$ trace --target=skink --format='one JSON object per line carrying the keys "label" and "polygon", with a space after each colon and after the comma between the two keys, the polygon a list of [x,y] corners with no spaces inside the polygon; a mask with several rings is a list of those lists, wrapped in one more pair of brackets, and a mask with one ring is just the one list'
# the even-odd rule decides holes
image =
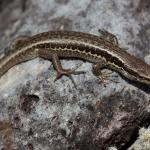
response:
{"label": "skink", "polygon": [[74,70],[68,69],[63,69],[60,62],[59,58],[77,58],[86,60],[93,63],[93,73],[100,78],[102,75],[101,71],[104,67],[118,72],[127,78],[131,80],[137,81],[145,84],[150,85],[150,65],[147,64],[140,59],[128,53],[123,49],[119,47],[117,38],[112,34],[106,31],[100,30],[102,36],[97,36],[85,33],[68,31],[54,31],[46,32],[35,35],[31,37],[22,37],[18,38],[10,45],[10,49],[7,55],[0,59],[0,77],[6,73],[10,68],[19,63],[39,57],[52,60],[54,66],[57,72],[56,80],[63,75],[69,76],[72,74],[78,74],[79,72]]}

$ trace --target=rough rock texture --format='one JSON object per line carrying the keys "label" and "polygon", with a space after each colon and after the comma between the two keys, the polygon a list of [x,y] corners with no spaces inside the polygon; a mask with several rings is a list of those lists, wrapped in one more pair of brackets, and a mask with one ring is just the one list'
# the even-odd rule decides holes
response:
{"label": "rough rock texture", "polygon": [[[80,65],[79,70],[84,70],[87,74],[74,76],[73,77],[77,85],[77,89],[67,77],[63,77],[55,83],[54,81],[56,73],[50,61],[39,58],[15,66],[8,71],[4,76],[0,78],[0,149],[14,150],[15,149],[23,150],[27,149],[31,150],[35,149],[50,150],[101,150],[115,147],[110,149],[126,150],[134,143],[138,136],[138,132],[140,128],[149,126],[150,122],[150,88],[127,80],[123,78],[118,74],[114,72],[112,78],[119,82],[110,82],[105,86],[99,83],[98,79],[91,73],[91,64],[80,60],[62,60],[63,68],[73,68]],[[121,47],[127,48],[128,52],[142,59],[150,62],[147,55],[150,55],[150,3],[146,0],[128,0],[124,1],[118,0],[115,1],[111,0],[46,0],[0,0],[0,52],[2,53],[10,49],[6,48],[12,40],[19,35],[26,35],[30,36],[42,32],[50,30],[72,30],[92,33],[98,35],[98,28],[104,28],[117,35]]]}
{"label": "rough rock texture", "polygon": [[150,129],[148,128],[149,129],[141,128],[139,132],[139,137],[137,141],[128,149],[131,150],[135,150],[133,149],[137,150],[141,150],[144,149],[145,150],[149,150],[150,148]]}

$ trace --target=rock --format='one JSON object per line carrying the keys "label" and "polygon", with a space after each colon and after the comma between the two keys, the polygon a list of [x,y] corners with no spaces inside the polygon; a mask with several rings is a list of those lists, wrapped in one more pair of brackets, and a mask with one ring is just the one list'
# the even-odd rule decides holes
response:
{"label": "rock", "polygon": [[[56,72],[53,67],[52,62],[41,58],[36,59],[22,63],[13,67],[4,75],[0,79],[0,149],[23,149],[62,150],[70,149],[73,150],[104,150],[110,148],[122,150],[127,149],[135,142],[138,136],[139,128],[148,127],[150,122],[149,106],[150,96],[150,89],[144,85],[131,82],[114,72],[111,78],[117,80],[117,83],[109,81],[105,86],[99,82],[97,78],[93,75],[92,71],[91,63],[80,60],[70,60],[62,59],[62,65],[66,68],[73,68],[80,65],[79,70],[84,70],[87,74],[73,76],[77,85],[76,89],[69,78],[63,77],[54,83]],[[149,9],[149,4],[146,0],[142,1],[119,1],[103,0],[99,1],[93,0],[81,0],[77,2],[76,0],[51,0],[47,1],[43,0],[32,0],[20,1],[16,0],[8,1],[4,3],[1,2],[0,25],[0,45],[1,53],[9,51],[8,46],[14,38],[20,35],[24,35],[31,36],[38,33],[50,30],[71,30],[92,33],[98,35],[98,28],[104,28],[118,36],[120,47],[128,48],[128,52],[133,54],[137,57],[141,57],[144,61],[144,56],[149,54],[150,45],[149,36],[149,24],[150,20]]]}

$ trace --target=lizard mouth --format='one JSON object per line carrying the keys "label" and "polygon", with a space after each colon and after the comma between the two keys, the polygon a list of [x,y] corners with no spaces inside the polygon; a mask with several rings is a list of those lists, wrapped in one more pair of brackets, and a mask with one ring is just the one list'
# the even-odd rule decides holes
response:
{"label": "lizard mouth", "polygon": [[141,81],[145,84],[146,84],[150,85],[150,78],[148,77],[146,77],[140,76],[139,81]]}

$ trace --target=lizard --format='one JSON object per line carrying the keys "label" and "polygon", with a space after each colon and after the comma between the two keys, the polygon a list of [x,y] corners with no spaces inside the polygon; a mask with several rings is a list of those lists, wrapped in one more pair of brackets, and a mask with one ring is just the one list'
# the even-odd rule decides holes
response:
{"label": "lizard", "polygon": [[73,74],[80,74],[81,72],[74,69],[64,69],[61,64],[60,59],[63,58],[77,58],[82,59],[88,61],[92,63],[92,71],[100,80],[102,76],[103,78],[103,74],[101,71],[104,67],[118,72],[129,80],[133,80],[150,86],[150,66],[140,59],[130,54],[119,46],[117,37],[113,34],[109,32],[104,30],[100,30],[102,36],[98,36],[86,33],[81,32],[69,31],[51,31],[40,33],[36,35],[32,36],[24,36],[17,38],[12,43],[9,47],[9,51],[7,55],[0,59],[0,77],[4,75],[9,69],[18,64],[35,58],[40,57],[45,59],[52,60],[53,65],[57,72],[57,75],[55,80],[59,79],[63,74],[69,77]]}

